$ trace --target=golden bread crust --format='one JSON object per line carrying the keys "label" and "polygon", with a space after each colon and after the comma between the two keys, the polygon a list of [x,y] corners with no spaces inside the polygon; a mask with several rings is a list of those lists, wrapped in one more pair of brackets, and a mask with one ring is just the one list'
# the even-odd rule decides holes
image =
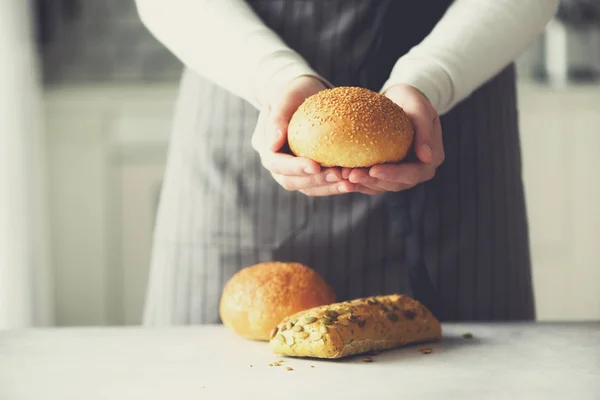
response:
{"label": "golden bread crust", "polygon": [[407,156],[414,138],[414,129],[407,115],[402,108],[385,96],[367,89],[352,87],[338,87],[322,91],[306,99],[294,114],[288,127],[288,143],[291,150],[296,156],[308,158],[325,167],[347,167],[351,168],[366,167],[384,163],[393,163],[401,161]]}
{"label": "golden bread crust", "polygon": [[270,347],[274,353],[287,356],[323,358],[335,359],[368,352],[386,350],[404,345],[438,340],[441,336],[441,325],[427,308],[412,298],[402,295],[394,294],[383,296],[376,296],[321,306],[300,312],[285,318],[281,322],[271,334]]}
{"label": "golden bread crust", "polygon": [[314,307],[335,302],[335,295],[332,289],[317,272],[302,264],[297,263],[269,262],[258,264],[242,269],[229,280],[223,291],[220,304],[220,314],[223,324],[242,337],[254,340],[268,341],[270,331],[286,316]]}

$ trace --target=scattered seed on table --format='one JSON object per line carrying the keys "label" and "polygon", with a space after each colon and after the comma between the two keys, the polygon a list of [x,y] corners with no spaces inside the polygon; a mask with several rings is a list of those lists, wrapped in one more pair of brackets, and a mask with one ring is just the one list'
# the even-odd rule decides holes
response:
{"label": "scattered seed on table", "polygon": [[374,360],[370,357],[364,357],[363,360],[365,362],[371,362]]}
{"label": "scattered seed on table", "polygon": [[421,348],[420,351],[424,354],[428,354],[432,353],[433,350],[430,348]]}
{"label": "scattered seed on table", "polygon": [[468,332],[465,333],[463,333],[462,336],[464,339],[472,339],[473,337],[472,333]]}
{"label": "scattered seed on table", "polygon": [[286,367],[286,370],[289,371],[293,371],[293,368],[289,367]]}

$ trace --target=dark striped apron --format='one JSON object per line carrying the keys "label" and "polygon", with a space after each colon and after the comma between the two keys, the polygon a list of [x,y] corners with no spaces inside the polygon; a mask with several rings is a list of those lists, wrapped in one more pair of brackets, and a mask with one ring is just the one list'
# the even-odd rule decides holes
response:
{"label": "dark striped apron", "polygon": [[[147,325],[219,323],[219,300],[226,281],[243,267],[270,260],[303,262],[321,273],[334,289],[339,300],[396,292],[411,295],[428,305],[441,320],[521,320],[534,318],[527,225],[522,180],[515,91],[515,71],[511,65],[442,118],[447,159],[433,180],[407,191],[373,196],[358,194],[313,198],[282,189],[263,168],[249,142],[259,113],[250,104],[187,70],[183,75],[154,237],[152,261],[144,320]],[[422,40],[442,16],[451,1],[349,0],[251,0],[258,15],[321,74],[336,86],[349,85],[380,90],[397,59]]]}

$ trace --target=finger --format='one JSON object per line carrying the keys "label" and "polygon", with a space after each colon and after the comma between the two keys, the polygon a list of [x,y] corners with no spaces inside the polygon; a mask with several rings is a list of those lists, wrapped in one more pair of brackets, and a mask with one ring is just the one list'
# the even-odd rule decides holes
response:
{"label": "finger", "polygon": [[369,178],[369,169],[365,168],[354,168],[356,169],[351,169],[350,173],[349,173],[347,178],[350,182],[355,183],[360,183],[362,179]]}
{"label": "finger", "polygon": [[347,181],[341,181],[343,182],[308,189],[300,190],[300,192],[308,196],[314,197],[318,197],[336,195],[344,194],[349,193],[355,191],[355,185]]}
{"label": "finger", "polygon": [[342,175],[343,179],[348,179],[350,174],[352,170],[352,168],[342,168]]}
{"label": "finger", "polygon": [[382,180],[369,176],[369,170],[365,169],[356,169],[351,172],[349,179],[350,182],[356,183],[367,188],[381,192],[385,191],[396,192],[409,188],[411,185],[406,184],[398,182]]}
{"label": "finger", "polygon": [[321,172],[321,169],[319,164],[311,160],[305,158],[292,156],[288,154],[266,151],[260,154],[263,167],[272,173],[280,175],[300,176],[309,174],[317,174]]}
{"label": "finger", "polygon": [[268,150],[273,152],[278,151],[286,144],[287,140],[287,128],[289,121],[285,124],[278,119],[278,120],[267,123],[267,128],[265,132],[264,141],[264,147]]}
{"label": "finger", "polygon": [[441,122],[438,114],[433,109],[429,109],[424,107],[420,107],[420,114],[413,117],[412,120],[415,127],[414,149],[417,157],[420,161],[426,164],[433,164],[435,167],[440,166],[444,159],[444,153],[442,131]]}
{"label": "finger", "polygon": [[352,170],[349,176],[349,181],[376,191],[383,192],[387,191],[390,192],[397,192],[408,189],[414,185],[410,184],[407,184],[399,182],[389,181],[379,179],[371,177],[368,169],[361,168]]}
{"label": "finger", "polygon": [[267,123],[270,113],[270,106],[267,106],[259,115],[251,141],[252,148],[260,154],[268,152],[273,153],[279,151],[285,144],[286,140],[286,136],[277,137],[269,136],[267,133]]}
{"label": "finger", "polygon": [[420,161],[424,163],[433,163],[435,158],[434,152],[439,150],[435,142],[433,135],[434,123],[440,119],[434,109],[412,96],[407,97],[402,98],[399,104],[407,114],[415,130],[414,143],[415,154]]}
{"label": "finger", "polygon": [[[385,93],[406,112],[415,130],[414,145],[414,151],[418,159],[423,163],[439,165],[440,159],[443,158],[443,146],[441,138],[441,123],[437,112],[423,93],[417,89],[409,85],[397,85]],[[440,138],[434,133],[436,127],[439,128]]]}
{"label": "finger", "polygon": [[443,143],[443,138],[441,121],[438,115],[433,124],[433,133],[432,137],[434,145],[433,156],[433,163],[437,168],[444,162],[445,158],[445,153]]}
{"label": "finger", "polygon": [[369,177],[369,178],[361,180],[361,181],[358,185],[380,193],[385,192],[399,192],[413,187],[414,186],[402,183],[384,181]]}
{"label": "finger", "polygon": [[267,142],[265,133],[266,127],[266,123],[268,112],[269,107],[268,107],[260,112],[251,139],[251,145],[253,149],[259,153],[271,150]]}
{"label": "finger", "polygon": [[428,164],[433,162],[434,158],[433,127],[434,119],[438,116],[433,116],[421,107],[419,113],[412,116],[411,120],[415,129],[414,144],[414,150],[417,157],[421,162]]}
{"label": "finger", "polygon": [[415,152],[419,160],[424,163],[430,163],[437,167],[444,161],[444,153],[441,122],[439,117],[436,112],[431,118],[431,124],[422,123],[423,128],[415,132]]}
{"label": "finger", "polygon": [[[287,127],[289,120],[285,121],[282,117],[280,106],[274,109],[271,105],[267,105],[260,113],[258,119],[255,129],[253,133],[251,142],[254,149],[260,153],[267,151],[275,152],[280,150],[286,143],[287,139]],[[283,113],[288,112],[284,110]]]}
{"label": "finger", "polygon": [[341,182],[341,171],[334,169],[326,170],[318,174],[303,176],[289,176],[276,174],[272,174],[274,179],[285,189],[289,191],[294,191],[308,189],[321,186],[328,186],[334,183]]}
{"label": "finger", "polygon": [[273,173],[287,175],[297,175],[314,174],[320,172],[320,165],[313,161],[305,158],[301,158],[282,153],[277,153],[273,150],[275,142],[271,141],[265,133],[265,126],[268,116],[271,107],[269,106],[259,114],[258,120],[251,141],[252,146],[261,156],[262,165],[268,170]]}
{"label": "finger", "polygon": [[[355,169],[347,168],[346,171],[342,170],[342,175],[343,177],[345,172],[349,181],[356,184],[356,191],[365,194],[371,195],[375,195],[383,193],[384,191],[388,191],[387,189],[373,184],[375,182],[379,182],[375,178],[371,178],[368,172],[369,170],[365,168],[357,168]],[[399,185],[396,182],[395,185]]]}
{"label": "finger", "polygon": [[266,123],[266,137],[272,151],[280,150],[287,141],[287,129],[292,117],[295,112],[305,99],[305,96],[293,95],[288,95],[277,98],[271,103],[270,112],[269,112]]}
{"label": "finger", "polygon": [[369,176],[381,180],[392,182],[401,183],[412,186],[431,179],[435,176],[435,167],[431,164],[407,163],[400,164],[383,164],[372,167],[369,171]]}
{"label": "finger", "polygon": [[431,137],[432,136],[430,132],[425,132],[421,130],[415,136],[415,143],[414,147],[417,158],[422,162],[428,164],[433,163],[435,159],[434,156],[434,152],[433,148],[434,146],[432,142]]}
{"label": "finger", "polygon": [[356,185],[355,191],[358,193],[360,193],[373,196],[374,195],[382,194],[384,192],[383,191],[375,189],[370,188],[362,185]]}

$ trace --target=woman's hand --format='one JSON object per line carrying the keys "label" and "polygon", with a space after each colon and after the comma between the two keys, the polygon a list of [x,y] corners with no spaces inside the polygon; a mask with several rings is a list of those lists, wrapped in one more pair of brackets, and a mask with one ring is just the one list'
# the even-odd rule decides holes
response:
{"label": "woman's hand", "polygon": [[327,88],[322,81],[316,78],[308,76],[302,76],[293,80],[271,100],[264,110],[260,112],[258,122],[252,137],[252,146],[259,153],[262,164],[282,187],[290,191],[299,191],[309,196],[324,196],[341,194],[355,191],[357,186],[342,178],[341,169],[337,168],[321,168],[319,164],[306,158],[298,157],[281,152],[283,148],[287,143],[287,131],[288,125],[294,113],[306,98]]}
{"label": "woman's hand", "polygon": [[438,114],[424,95],[414,87],[408,85],[401,84],[390,87],[385,93],[386,96],[403,108],[409,117],[415,129],[414,147],[418,162],[404,162],[397,164],[386,164],[365,168],[354,169],[344,168],[342,172],[343,178],[367,188],[376,193],[380,193],[388,191],[397,192],[407,189],[433,178],[437,168],[443,163],[445,156],[443,146],[441,123]]}

